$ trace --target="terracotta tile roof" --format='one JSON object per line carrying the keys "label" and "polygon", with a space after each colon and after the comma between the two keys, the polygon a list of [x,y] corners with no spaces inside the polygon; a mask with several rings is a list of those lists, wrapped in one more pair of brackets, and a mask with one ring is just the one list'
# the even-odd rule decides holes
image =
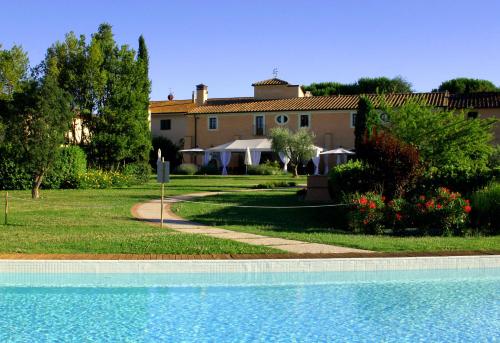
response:
{"label": "terracotta tile roof", "polygon": [[265,80],[256,82],[251,85],[253,86],[258,86],[277,85],[286,85],[290,84],[286,81],[276,78],[271,78],[273,79],[269,79]]}
{"label": "terracotta tile roof", "polygon": [[485,93],[459,94],[450,95],[449,104],[449,108],[500,108],[500,92],[483,92]]}
{"label": "terracotta tile roof", "polygon": [[[321,96],[283,99],[228,103],[217,105],[207,105],[195,107],[189,112],[190,114],[201,113],[228,113],[251,112],[293,111],[326,110],[356,110],[358,105],[359,95],[338,95],[336,96]],[[389,105],[395,106],[399,106],[410,99],[421,99],[430,105],[444,107],[448,106],[448,93],[401,93],[399,94],[389,94],[385,95],[386,101]],[[377,106],[379,96],[375,94],[371,94],[367,96],[373,101],[375,106]]]}
{"label": "terracotta tile roof", "polygon": [[150,105],[149,108],[152,114],[167,113],[187,113],[196,106],[191,100],[172,100],[170,101],[150,101]]}
{"label": "terracotta tile roof", "polygon": [[236,103],[240,103],[253,102],[258,101],[253,97],[235,97],[231,98],[208,98],[205,104],[206,105],[222,105]]}

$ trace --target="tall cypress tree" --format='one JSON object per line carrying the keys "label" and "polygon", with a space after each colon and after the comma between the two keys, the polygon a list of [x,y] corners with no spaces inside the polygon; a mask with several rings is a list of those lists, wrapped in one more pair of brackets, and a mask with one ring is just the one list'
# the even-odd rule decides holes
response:
{"label": "tall cypress tree", "polygon": [[365,134],[367,129],[366,123],[368,111],[369,113],[372,109],[372,105],[369,99],[365,96],[360,96],[358,104],[358,110],[356,114],[355,121],[355,127],[354,131],[355,139],[355,148],[358,153],[359,151],[364,139]]}

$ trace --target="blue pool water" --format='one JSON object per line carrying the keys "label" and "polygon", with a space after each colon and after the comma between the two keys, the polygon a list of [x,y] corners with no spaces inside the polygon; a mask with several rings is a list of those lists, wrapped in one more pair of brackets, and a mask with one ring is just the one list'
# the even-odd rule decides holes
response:
{"label": "blue pool water", "polygon": [[500,269],[409,272],[321,273],[202,274],[104,275],[52,274],[0,274],[0,342],[267,342],[492,342],[500,340]]}

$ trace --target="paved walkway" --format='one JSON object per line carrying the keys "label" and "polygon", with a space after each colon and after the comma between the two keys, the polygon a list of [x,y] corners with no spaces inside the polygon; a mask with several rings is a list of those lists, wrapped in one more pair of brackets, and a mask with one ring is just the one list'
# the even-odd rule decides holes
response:
{"label": "paved walkway", "polygon": [[[224,192],[206,192],[170,197],[164,203],[164,224],[169,228],[179,232],[206,235],[211,237],[227,239],[249,244],[266,246],[286,251],[291,253],[304,254],[321,254],[325,253],[329,254],[360,253],[370,253],[372,251],[344,247],[279,238],[265,236],[228,230],[186,220],[173,213],[170,208],[171,203],[179,202],[179,201],[223,193]],[[159,224],[160,222],[160,199],[136,205],[132,210],[132,214],[139,219]]]}

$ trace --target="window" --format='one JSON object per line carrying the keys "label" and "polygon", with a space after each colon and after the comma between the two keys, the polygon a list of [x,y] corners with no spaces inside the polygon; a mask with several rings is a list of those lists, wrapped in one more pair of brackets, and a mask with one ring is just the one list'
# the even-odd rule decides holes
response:
{"label": "window", "polygon": [[310,126],[310,115],[308,114],[301,114],[299,117],[299,128],[309,128]]}
{"label": "window", "polygon": [[479,112],[468,112],[467,114],[467,118],[470,119],[477,119],[479,114],[477,113]]}
{"label": "window", "polygon": [[349,115],[351,116],[350,121],[350,126],[351,128],[355,128],[356,118],[357,113],[355,112],[353,112]]}
{"label": "window", "polygon": [[288,121],[288,116],[286,115],[277,115],[275,118],[276,123],[279,125],[283,125],[287,123]]}
{"label": "window", "polygon": [[160,120],[160,130],[171,130],[171,120],[169,119],[163,119],[165,120]]}
{"label": "window", "polygon": [[259,136],[263,136],[264,134],[264,116],[262,115],[258,115],[254,117],[254,129],[255,135]]}
{"label": "window", "polygon": [[209,117],[208,120],[208,129],[211,130],[217,130],[218,128],[218,118],[216,117]]}

